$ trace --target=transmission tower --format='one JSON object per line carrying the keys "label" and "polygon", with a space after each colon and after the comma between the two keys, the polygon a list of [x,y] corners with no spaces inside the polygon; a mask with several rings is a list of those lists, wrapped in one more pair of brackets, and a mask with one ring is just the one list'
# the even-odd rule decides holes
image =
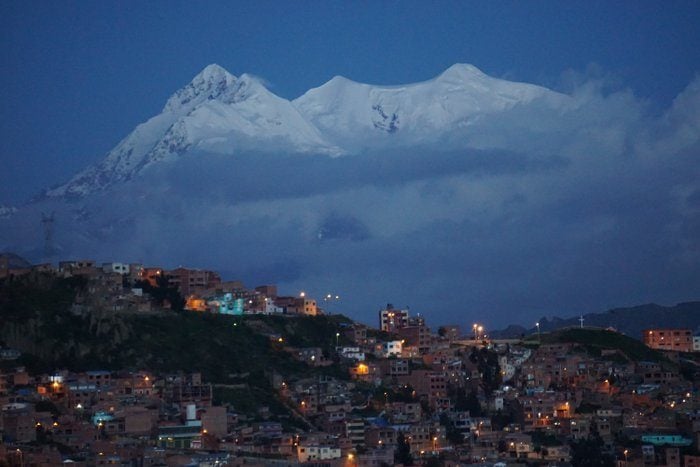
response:
{"label": "transmission tower", "polygon": [[53,211],[49,216],[42,212],[41,217],[41,223],[43,227],[44,231],[44,258],[47,259],[52,255],[54,250],[53,245],[53,231],[54,215]]}

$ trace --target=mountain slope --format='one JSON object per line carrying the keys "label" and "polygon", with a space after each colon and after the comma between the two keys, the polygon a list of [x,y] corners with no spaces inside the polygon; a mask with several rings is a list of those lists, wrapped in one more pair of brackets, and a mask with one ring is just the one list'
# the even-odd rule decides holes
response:
{"label": "mountain slope", "polygon": [[228,154],[247,149],[266,150],[283,148],[292,152],[315,152],[332,155],[342,152],[326,142],[318,131],[306,121],[288,101],[270,93],[256,78],[245,74],[237,78],[216,64],[208,66],[189,83],[171,96],[160,114],[139,125],[109,153],[103,161],[80,172],[67,183],[47,192],[47,196],[82,196],[132,178],[153,164],[178,158],[195,149]]}
{"label": "mountain slope", "polygon": [[409,145],[433,143],[473,125],[484,116],[508,110],[520,104],[526,104],[536,99],[548,100],[552,105],[567,101],[565,96],[535,85],[511,82],[490,77],[471,65],[456,64],[434,79],[424,82],[400,86],[376,86],[359,83],[337,76],[325,84],[306,93],[292,102],[304,116],[337,143],[349,149],[358,149],[371,145]]}

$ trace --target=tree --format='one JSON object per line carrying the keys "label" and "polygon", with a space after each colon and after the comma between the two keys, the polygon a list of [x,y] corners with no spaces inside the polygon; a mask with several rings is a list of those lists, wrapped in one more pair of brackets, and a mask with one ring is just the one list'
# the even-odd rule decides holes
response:
{"label": "tree", "polygon": [[614,467],[615,462],[612,456],[603,452],[603,440],[599,437],[595,436],[575,442],[571,442],[572,452],[572,457],[571,462],[574,467]]}
{"label": "tree", "polygon": [[458,404],[461,408],[457,410],[468,410],[471,417],[479,417],[483,415],[482,409],[476,391],[471,391],[464,399],[463,401],[457,401],[462,403]]}
{"label": "tree", "polygon": [[405,436],[403,432],[399,432],[397,438],[397,447],[395,451],[394,456],[395,463],[400,463],[404,465],[409,466],[413,465],[413,458],[410,452],[410,444],[408,440]]}
{"label": "tree", "polygon": [[185,301],[181,295],[177,287],[170,286],[167,277],[161,276],[157,276],[155,288],[147,281],[137,281],[135,286],[142,288],[145,293],[149,294],[152,298],[153,302],[162,307],[166,302],[170,304],[172,310],[177,311],[181,311],[184,309]]}
{"label": "tree", "polygon": [[477,365],[477,369],[481,375],[481,384],[486,394],[489,395],[500,386],[502,379],[501,371],[497,353],[484,347],[480,349],[473,347],[468,359]]}
{"label": "tree", "polygon": [[456,429],[453,423],[449,418],[447,414],[443,412],[439,417],[441,425],[445,427],[446,438],[449,443],[453,445],[461,445],[464,441],[464,436],[460,431]]}

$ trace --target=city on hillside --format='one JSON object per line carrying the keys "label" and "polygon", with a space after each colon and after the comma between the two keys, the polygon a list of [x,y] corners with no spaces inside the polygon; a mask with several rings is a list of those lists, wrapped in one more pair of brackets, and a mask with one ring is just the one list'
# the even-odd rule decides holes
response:
{"label": "city on hillside", "polygon": [[333,312],[341,298],[333,293],[313,298],[302,291],[280,296],[275,284],[247,288],[241,281],[223,281],[217,272],[183,267],[173,269],[115,262],[99,264],[89,260],[33,265],[0,254],[0,466],[110,465],[127,466],[301,465],[308,466],[541,466],[700,467],[700,338],[693,329],[654,327],[634,336],[581,324],[549,332],[538,329],[517,339],[492,339],[484,322],[429,327],[429,315],[388,304],[378,308],[376,325],[370,326]]}

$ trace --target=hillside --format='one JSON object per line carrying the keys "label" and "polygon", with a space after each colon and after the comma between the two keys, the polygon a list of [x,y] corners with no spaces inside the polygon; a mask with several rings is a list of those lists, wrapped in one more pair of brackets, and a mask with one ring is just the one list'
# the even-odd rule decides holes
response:
{"label": "hillside", "polygon": [[535,334],[529,336],[525,339],[525,343],[540,343],[544,344],[567,343],[579,344],[582,350],[594,357],[599,357],[603,350],[617,350],[630,361],[648,361],[670,363],[662,352],[651,349],[638,340],[613,331],[592,329],[569,328],[543,333],[539,336]]}
{"label": "hillside", "polygon": [[0,339],[5,345],[19,349],[25,354],[25,363],[36,371],[50,371],[57,368],[74,370],[144,368],[165,372],[200,371],[210,382],[226,382],[231,374],[275,370],[284,374],[312,371],[290,357],[281,344],[270,338],[272,334],[286,338],[284,345],[330,348],[341,325],[350,321],[342,316],[301,317],[294,318],[255,316],[246,318],[188,312],[160,312],[141,314],[116,313],[109,310],[93,309],[81,314],[72,313],[71,306],[76,296],[86,283],[79,277],[65,279],[35,274],[0,283],[0,311],[3,322]]}
{"label": "hillside", "polygon": [[[7,268],[24,268],[32,266],[27,260],[13,253],[9,252],[0,253],[0,265],[6,265]],[[0,215],[1,217],[1,210]]]}

